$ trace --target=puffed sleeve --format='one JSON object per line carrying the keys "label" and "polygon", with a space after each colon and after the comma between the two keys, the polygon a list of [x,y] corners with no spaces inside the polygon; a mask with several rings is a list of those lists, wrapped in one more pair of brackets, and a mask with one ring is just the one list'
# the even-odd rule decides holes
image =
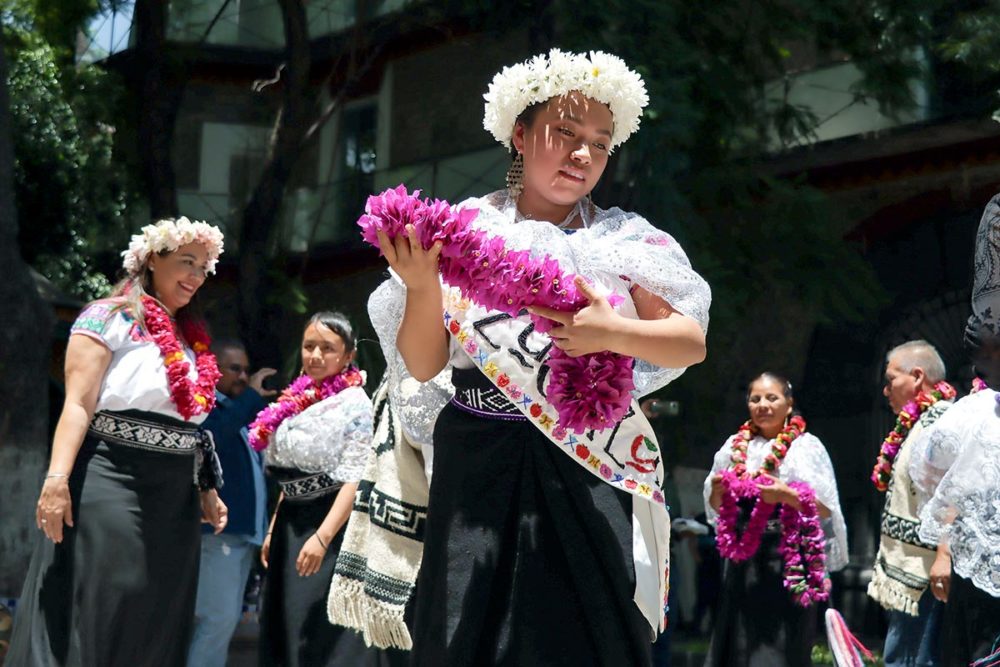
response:
{"label": "puffed sleeve", "polygon": [[[951,467],[961,451],[965,442],[965,430],[978,403],[984,399],[982,395],[971,395],[955,403],[934,422],[921,430],[912,446],[908,472],[917,494],[917,513],[921,510],[933,496],[944,476]],[[932,524],[927,525],[927,535],[936,539],[927,543],[936,544],[938,536]]]}
{"label": "puffed sleeve", "polygon": [[345,482],[359,482],[364,470],[373,435],[373,414],[371,402],[363,390],[359,390],[341,406],[344,423],[341,438],[343,449],[335,471],[335,478]]}
{"label": "puffed sleeve", "polygon": [[732,449],[731,445],[732,437],[730,437],[723,444],[714,456],[712,468],[703,485],[703,495],[706,517],[706,519],[710,525],[714,525],[717,518],[717,511],[710,506],[709,499],[711,494],[712,484],[712,478],[720,472],[727,469],[731,463]]}
{"label": "puffed sleeve", "polygon": [[849,557],[846,526],[839,500],[839,494],[832,462],[825,447],[819,439],[809,432],[799,437],[792,445],[779,471],[780,478],[785,482],[798,481],[806,483],[814,490],[817,500],[831,512],[831,518],[823,520],[823,526],[827,539],[827,566],[829,571],[835,571],[843,568],[847,563]]}
{"label": "puffed sleeve", "polygon": [[134,322],[126,313],[120,304],[106,300],[89,303],[81,312],[71,327],[70,335],[83,335],[98,341],[107,347],[113,352],[120,348],[129,338]]}
{"label": "puffed sleeve", "polygon": [[[586,241],[601,249],[587,254],[580,261],[580,272],[589,275],[600,273],[621,277],[659,297],[680,313],[696,321],[705,333],[708,329],[711,292],[709,285],[693,268],[683,248],[672,236],[656,228],[641,216],[612,207],[598,215]],[[645,395],[669,383],[681,375],[685,369],[659,367],[637,358],[634,371],[637,396]]]}

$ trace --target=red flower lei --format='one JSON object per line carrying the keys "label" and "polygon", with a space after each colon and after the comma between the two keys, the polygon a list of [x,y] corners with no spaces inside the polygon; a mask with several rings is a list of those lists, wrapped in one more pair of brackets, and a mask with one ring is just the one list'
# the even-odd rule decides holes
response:
{"label": "red flower lei", "polygon": [[807,427],[806,421],[800,415],[794,415],[789,419],[787,424],[783,430],[777,434],[771,447],[771,452],[767,455],[761,468],[752,475],[749,475],[746,467],[748,442],[756,435],[756,430],[751,421],[746,421],[739,429],[732,442],[732,448],[733,452],[731,458],[733,473],[741,479],[756,477],[762,474],[775,474],[793,441],[803,434]]}
{"label": "red flower lei", "polygon": [[878,491],[886,492],[891,476],[893,463],[903,442],[916,422],[926,410],[940,400],[954,398],[958,392],[944,380],[934,385],[933,391],[928,392],[920,391],[914,399],[906,403],[900,411],[894,426],[882,443],[871,477],[873,483]]}
{"label": "red flower lei", "polygon": [[260,411],[254,421],[249,427],[249,442],[255,451],[260,451],[267,447],[271,436],[283,421],[299,414],[311,406],[350,387],[364,385],[364,378],[357,367],[350,365],[338,373],[327,377],[318,382],[303,374],[284,389],[278,399]]}
{"label": "red flower lei", "polygon": [[165,366],[171,398],[182,418],[188,420],[197,414],[206,414],[212,410],[216,402],[215,393],[216,383],[221,376],[215,356],[209,350],[210,340],[203,327],[190,322],[183,326],[183,336],[190,344],[196,355],[197,380],[193,382],[188,376],[190,365],[178,340],[173,322],[162,306],[150,296],[142,296],[142,302],[145,312],[145,328],[159,349]]}

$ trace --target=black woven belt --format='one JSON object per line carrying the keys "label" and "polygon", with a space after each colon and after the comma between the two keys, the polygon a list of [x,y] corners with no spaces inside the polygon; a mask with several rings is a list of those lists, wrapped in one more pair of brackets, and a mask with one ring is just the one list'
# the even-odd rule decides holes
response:
{"label": "black woven belt", "polygon": [[96,413],[88,428],[88,432],[99,439],[110,443],[167,453],[188,454],[194,453],[201,439],[197,426],[192,424],[187,428],[122,414],[101,411]]}
{"label": "black woven belt", "polygon": [[527,417],[497,388],[492,386],[488,388],[457,388],[451,402],[459,409],[484,418],[512,421],[527,421]]}
{"label": "black woven belt", "polygon": [[305,500],[329,494],[337,490],[342,486],[342,482],[336,480],[326,473],[319,473],[300,478],[278,481],[279,486],[286,500]]}

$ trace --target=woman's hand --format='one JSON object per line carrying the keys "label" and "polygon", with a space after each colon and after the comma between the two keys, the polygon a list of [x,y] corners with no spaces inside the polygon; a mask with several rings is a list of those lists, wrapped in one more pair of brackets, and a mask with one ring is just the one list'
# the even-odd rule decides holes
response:
{"label": "woman's hand", "polygon": [[441,290],[438,275],[438,260],[443,244],[438,240],[430,250],[423,250],[412,223],[406,226],[406,235],[400,234],[392,242],[382,230],[377,231],[379,246],[390,266],[400,277],[408,289],[417,291],[430,290]]}
{"label": "woman's hand", "polygon": [[261,547],[260,558],[261,563],[266,570],[269,566],[269,554],[272,534],[269,531],[265,536]]}
{"label": "woman's hand", "polygon": [[718,510],[721,505],[723,491],[722,474],[714,474],[711,479],[711,491],[709,497],[709,504],[713,510]]}
{"label": "woman's hand", "polygon": [[950,578],[952,565],[950,551],[946,545],[942,544],[938,547],[936,557],[930,569],[929,576],[931,592],[936,599],[942,602],[947,602],[950,590]]}
{"label": "woman's hand", "polygon": [[[758,477],[756,484],[759,490],[761,499],[768,504],[774,504],[783,503],[791,506],[797,509],[801,509],[798,493],[777,477],[771,475],[763,474]],[[761,480],[769,480],[769,482],[759,481]]]}
{"label": "woman's hand", "polygon": [[73,527],[72,504],[67,477],[47,477],[45,481],[38,500],[36,511],[36,526],[45,533],[46,537],[56,543],[61,543],[63,536],[63,525]]}
{"label": "woman's hand", "polygon": [[216,489],[211,489],[206,491],[202,491],[200,495],[202,514],[202,522],[211,524],[214,529],[214,534],[220,534],[225,527],[228,521],[228,509],[225,504],[218,495]]}
{"label": "woman's hand", "polygon": [[575,282],[578,289],[588,299],[589,304],[575,313],[561,311],[539,306],[533,306],[528,309],[531,313],[554,321],[560,324],[548,332],[555,346],[573,357],[614,349],[614,339],[618,332],[617,326],[623,318],[615,311],[606,298],[597,293],[595,289],[581,277],[577,275]]}
{"label": "woman's hand", "polygon": [[329,542],[319,537],[318,533],[315,533],[307,539],[300,551],[296,560],[296,570],[299,575],[303,577],[308,577],[318,572],[328,548]]}

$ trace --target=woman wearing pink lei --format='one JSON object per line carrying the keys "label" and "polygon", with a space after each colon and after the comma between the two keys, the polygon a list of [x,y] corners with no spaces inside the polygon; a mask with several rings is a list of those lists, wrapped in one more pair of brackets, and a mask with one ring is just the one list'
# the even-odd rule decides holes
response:
{"label": "woman wearing pink lei", "polygon": [[725,560],[722,591],[706,666],[731,667],[758,665],[797,667],[810,665],[817,604],[829,598],[828,572],[841,569],[848,562],[846,532],[832,465],[823,444],[807,430],[805,419],[795,413],[791,384],[781,376],[765,372],[748,385],[747,397],[750,419],[720,448],[704,486],[706,514],[716,524],[718,549]]}
{"label": "woman wearing pink lei", "polygon": [[[675,240],[634,213],[596,207],[588,197],[605,170],[609,153],[635,130],[647,98],[642,80],[619,59],[604,53],[581,55],[553,51],[499,72],[486,95],[485,127],[515,155],[506,189],[460,205],[477,211],[472,224],[495,249],[548,257],[549,283],[534,288],[526,281],[477,269],[466,291],[441,287],[437,261],[450,238],[424,249],[413,228],[391,240],[381,230],[377,240],[395,275],[372,296],[370,310],[391,367],[403,366],[413,378],[425,382],[450,367],[456,392],[451,402],[432,416],[434,465],[414,616],[413,665],[649,665],[650,643],[663,624],[669,524],[661,489],[663,462],[654,436],[633,398],[665,385],[704,357],[710,293]],[[517,292],[565,294],[559,281],[574,274],[585,305],[568,313],[519,298]],[[627,386],[623,394],[601,368],[565,362],[608,351],[625,357]],[[594,381],[555,405],[550,400],[577,370]],[[483,290],[510,289],[507,312],[483,307]],[[604,408],[624,398],[622,411]],[[586,428],[573,415],[592,420]]]}
{"label": "woman wearing pink lei", "polygon": [[220,531],[226,524],[226,509],[215,490],[222,482],[211,440],[197,428],[214,406],[218,368],[194,298],[222,252],[223,236],[216,227],[182,218],[144,227],[123,254],[126,276],[109,298],[88,304],[72,326],[65,362],[66,396],[54,437],[50,464],[38,502],[36,524],[44,535],[36,547],[17,612],[15,629],[7,665],[82,666],[184,665],[195,610],[202,516]]}
{"label": "woman wearing pink lei", "polygon": [[249,428],[249,442],[256,450],[265,450],[267,473],[278,481],[281,494],[262,547],[261,559],[267,569],[261,608],[260,664],[287,667],[360,666],[377,664],[379,655],[365,646],[359,634],[329,625],[325,616],[326,595],[347,522],[372,436],[372,404],[363,388],[364,376],[353,363],[356,343],[351,323],[340,313],[318,312],[311,317],[304,330],[301,346],[302,375],[286,388],[276,401],[260,412]]}

